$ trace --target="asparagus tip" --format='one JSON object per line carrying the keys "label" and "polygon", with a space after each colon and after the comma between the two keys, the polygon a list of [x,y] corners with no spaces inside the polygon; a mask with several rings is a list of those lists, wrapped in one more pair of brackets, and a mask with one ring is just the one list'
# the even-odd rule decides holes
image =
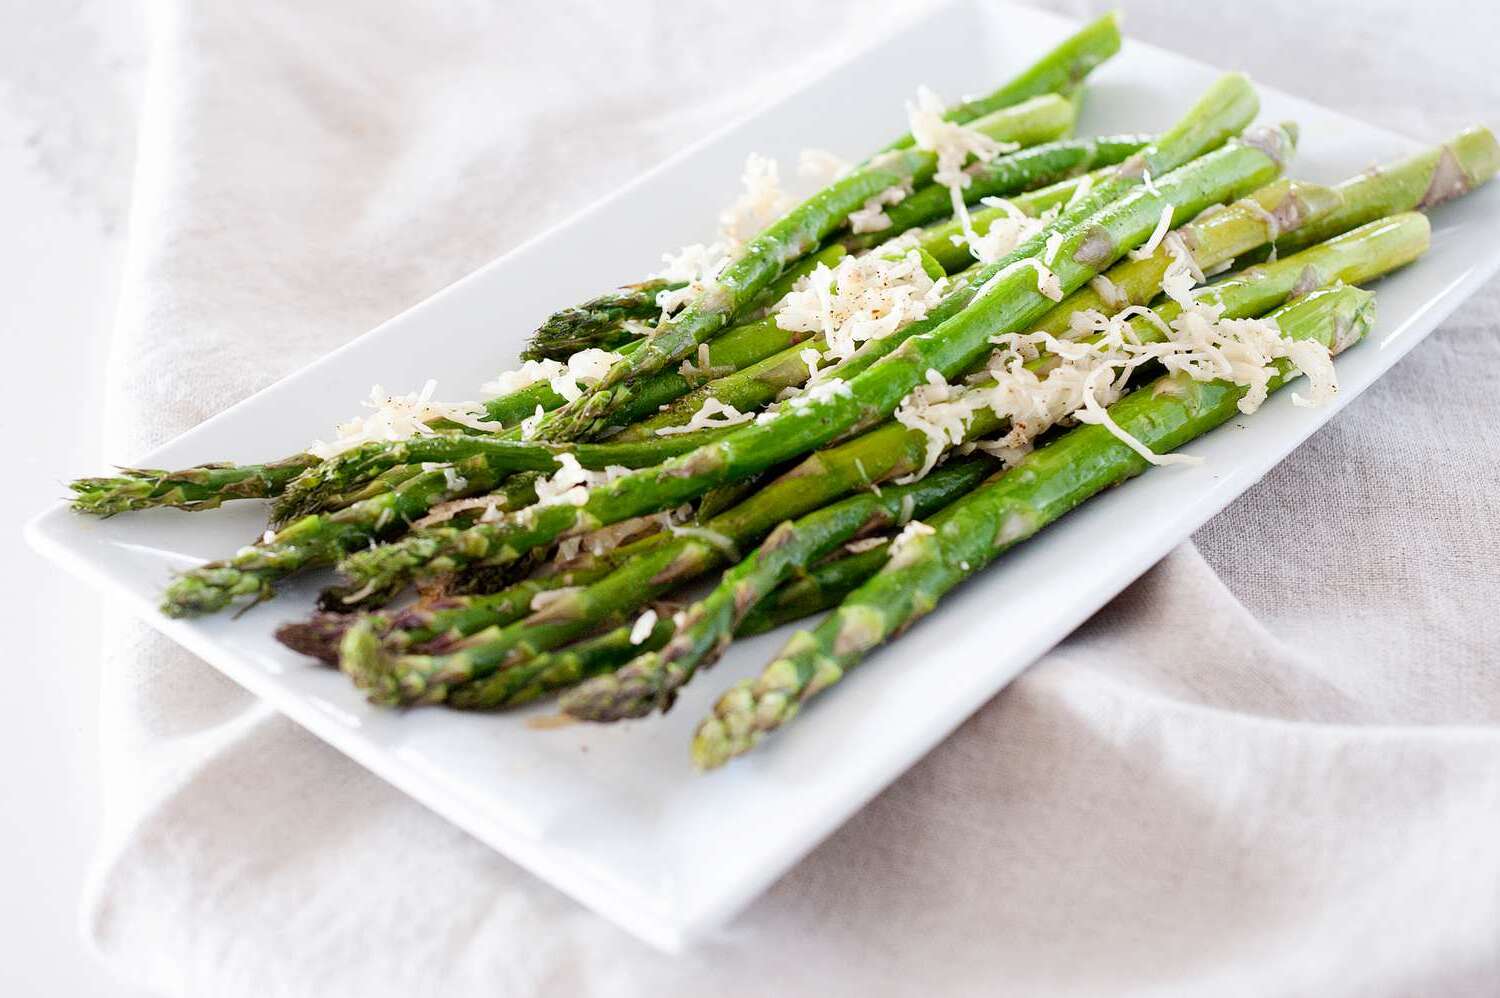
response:
{"label": "asparagus tip", "polygon": [[648,652],[636,658],[616,673],[596,676],[563,695],[559,705],[561,712],[576,719],[604,723],[647,716],[656,710],[667,711],[673,701],[677,684],[672,681],[669,668],[656,652]]}

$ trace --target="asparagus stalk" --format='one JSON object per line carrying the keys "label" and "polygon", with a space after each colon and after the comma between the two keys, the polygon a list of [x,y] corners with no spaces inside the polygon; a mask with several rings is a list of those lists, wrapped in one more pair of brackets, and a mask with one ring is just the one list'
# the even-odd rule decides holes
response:
{"label": "asparagus stalk", "polygon": [[[631,641],[633,627],[624,625],[559,650],[542,654],[521,664],[452,689],[445,702],[447,706],[470,711],[517,707],[617,668],[639,654],[661,648],[676,630],[672,617],[664,613],[639,644]],[[829,609],[883,566],[884,547],[840,558],[777,590],[756,612],[746,617],[734,634],[738,637],[752,636]]]}
{"label": "asparagus stalk", "polygon": [[653,278],[631,285],[627,285],[578,305],[565,308],[554,313],[537,328],[520,355],[522,360],[539,359],[566,360],[572,353],[591,347],[614,349],[630,340],[633,335],[627,323],[653,321],[661,313],[656,300],[660,292],[679,289],[684,285],[657,278]]}
{"label": "asparagus stalk", "polygon": [[1472,190],[1489,180],[1500,168],[1500,146],[1489,129],[1478,127],[1464,130],[1448,142],[1393,164],[1378,166],[1335,187],[1343,199],[1343,207],[1312,224],[1287,233],[1274,244],[1277,254],[1291,253],[1334,235],[1390,214],[1412,210],[1426,210]]}
{"label": "asparagus stalk", "polygon": [[[589,393],[545,417],[538,432],[548,438],[576,439],[608,416],[630,397],[626,382],[650,374],[684,358],[728,324],[762,288],[839,227],[870,198],[892,187],[923,184],[932,178],[937,162],[936,154],[911,147],[888,151],[847,173],[787,213],[744,246],[707,289],[666,322],[659,324],[639,349],[615,364]],[[970,127],[994,139],[1028,145],[1057,138],[1072,127],[1074,105],[1057,95],[1045,95],[997,111],[971,122]]]}
{"label": "asparagus stalk", "polygon": [[119,476],[78,479],[69,485],[75,496],[71,504],[76,511],[104,516],[157,507],[172,507],[192,511],[216,508],[229,499],[264,498],[275,495],[305,470],[316,465],[320,459],[308,454],[300,454],[265,464],[239,465],[219,463],[202,465],[178,471],[121,468]]}
{"label": "asparagus stalk", "polygon": [[[1086,425],[1025,457],[1018,465],[951,505],[930,522],[933,532],[904,538],[883,569],[847,599],[813,631],[798,631],[758,678],[737,683],[718,702],[694,735],[693,760],[702,769],[714,768],[754,747],[764,736],[792,719],[805,701],[837,682],[870,651],[932,610],[943,595],[1004,551],[1032,535],[1099,492],[1147,470],[1147,461],[1100,425]],[[1172,451],[1234,417],[1246,389],[1227,381],[1197,382],[1183,374],[1170,374],[1108,407],[1113,420],[1155,452]],[[1363,337],[1373,320],[1373,295],[1357,288],[1341,287],[1311,294],[1273,314],[1286,336],[1317,340],[1334,350]],[[1294,379],[1296,371],[1282,361],[1273,388]]]}
{"label": "asparagus stalk", "polygon": [[[303,473],[318,468],[321,459],[309,454],[298,454],[265,464],[236,465],[228,463],[208,464],[182,470],[122,469],[120,476],[85,478],[71,483],[76,511],[105,516],[157,507],[174,507],[192,511],[216,508],[229,499],[277,498],[271,519],[273,526],[283,525],[310,513],[339,509],[388,489],[382,487],[356,496],[337,496],[329,489],[304,496],[301,486],[292,486]],[[642,384],[633,403],[620,416],[634,422],[712,377],[718,377],[794,346],[809,334],[779,329],[771,318],[738,325],[711,343],[707,366],[686,371],[660,372]],[[498,431],[534,414],[538,407],[550,412],[565,402],[545,381],[485,402],[487,418],[496,422]],[[800,278],[820,264],[831,266],[847,253],[843,246],[834,244],[801,262],[778,281],[766,299],[777,300]],[[302,483],[309,487],[320,481],[316,475]],[[461,426],[456,430],[473,436],[475,430]],[[638,341],[625,346],[626,353],[638,346]],[[518,436],[513,429],[506,437],[513,439]],[[382,484],[392,487],[400,478]]]}
{"label": "asparagus stalk", "polygon": [[745,616],[735,632],[736,637],[755,635],[771,630],[790,619],[796,619],[837,605],[851,592],[881,569],[888,558],[890,545],[886,543],[880,546],[832,558],[799,574],[784,584]]}
{"label": "asparagus stalk", "polygon": [[[984,197],[1010,195],[1076,176],[1095,168],[1117,164],[1149,143],[1152,138],[1142,135],[1121,135],[1089,139],[1065,139],[1036,146],[984,163],[976,163],[967,171],[972,181],[963,193],[966,202],[974,204]],[[951,192],[943,185],[929,184],[885,210],[889,225],[878,231],[846,236],[842,243],[852,250],[866,250],[907,230],[949,215],[952,209]]]}
{"label": "asparagus stalk", "polygon": [[[441,702],[453,687],[524,663],[544,652],[608,626],[623,624],[639,607],[731,560],[731,551],[755,537],[719,533],[710,526],[677,537],[629,560],[613,573],[590,586],[559,592],[527,618],[507,626],[493,626],[469,639],[454,641],[445,654],[391,655],[389,643],[376,639],[377,626],[358,623],[348,631],[341,648],[340,667],[368,692],[373,702],[389,704]],[[920,511],[939,509],[979,483],[995,466],[992,459],[982,457],[952,464],[913,484],[852,497],[834,506],[825,514],[862,530],[876,531],[907,515],[926,515]],[[754,518],[741,516],[731,522],[743,529],[754,525]]]}
{"label": "asparagus stalk", "polygon": [[[1009,267],[988,279],[973,305],[927,335],[910,337],[899,349],[848,381],[829,381],[817,392],[794,399],[705,447],[590,490],[583,506],[546,506],[461,532],[442,528],[418,531],[401,542],[352,555],[341,566],[351,578],[384,590],[414,576],[449,572],[477,562],[503,563],[567,534],[588,531],[626,518],[675,506],[720,483],[738,480],[821,445],[838,436],[882,421],[932,369],[948,377],[965,369],[985,352],[991,335],[1025,328],[1054,303],[1037,288],[1038,274],[1029,267]],[[1185,218],[1228,195],[1258,188],[1279,171],[1279,154],[1286,152],[1286,133],[1275,132],[1271,155],[1254,144],[1235,142],[1162,177],[1152,190],[1142,188],[1065,232],[1053,270],[1063,292],[1073,291],[1131,246],[1143,241],[1166,209]]]}

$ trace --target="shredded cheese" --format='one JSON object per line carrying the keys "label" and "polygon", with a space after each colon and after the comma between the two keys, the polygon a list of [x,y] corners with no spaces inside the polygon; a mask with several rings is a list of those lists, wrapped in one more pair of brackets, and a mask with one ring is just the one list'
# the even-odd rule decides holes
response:
{"label": "shredded cheese", "polygon": [[1093,174],[1084,174],[1065,204],[1065,208],[1071,208],[1088,197],[1092,190],[1094,179]]}
{"label": "shredded cheese", "polygon": [[658,615],[654,609],[648,609],[640,615],[634,623],[629,634],[629,642],[633,645],[639,645],[646,641],[654,629],[658,620]]}
{"label": "shredded cheese", "polygon": [[550,606],[567,599],[582,591],[582,587],[573,586],[541,591],[534,595],[529,607],[532,612],[541,612]]}
{"label": "shredded cheese", "polygon": [[621,466],[609,466],[602,470],[584,469],[572,453],[564,452],[557,455],[560,468],[550,476],[536,480],[535,489],[538,499],[536,506],[561,505],[583,506],[587,502],[589,489],[594,486],[607,483],[629,473],[629,469]]}
{"label": "shredded cheese", "polygon": [[[901,481],[912,481],[926,475],[948,449],[965,442],[974,414],[987,409],[1007,425],[1006,435],[977,445],[1011,465],[1030,450],[1035,437],[1050,427],[1071,421],[1099,424],[1153,464],[1188,463],[1188,456],[1155,454],[1111,419],[1106,408],[1121,396],[1132,372],[1145,363],[1158,362],[1168,371],[1200,381],[1226,379],[1247,389],[1238,407],[1248,415],[1263,403],[1278,361],[1285,360],[1310,379],[1310,398],[1293,395],[1295,405],[1318,404],[1338,391],[1330,352],[1316,341],[1289,341],[1270,319],[1224,319],[1222,306],[1197,299],[1191,285],[1202,276],[1181,239],[1168,243],[1170,280],[1164,283],[1183,310],[1169,325],[1144,306],[1130,306],[1109,317],[1094,309],[1074,313],[1070,334],[1088,339],[1058,339],[1045,332],[994,337],[997,349],[988,362],[988,382],[953,387],[935,370],[902,401],[895,414],[896,421],[928,438],[923,468]],[[1137,318],[1155,325],[1157,335],[1143,341],[1130,324]],[[1045,376],[1038,376],[1033,363],[1045,351],[1053,359]]]}
{"label": "shredded cheese", "polygon": [[1067,234],[1060,231],[1054,233],[1046,240],[1043,260],[1046,266],[1050,268],[1055,265],[1056,257]]}
{"label": "shredded cheese", "polygon": [[938,162],[933,181],[949,189],[954,214],[971,246],[973,232],[964,192],[972,183],[972,178],[963,168],[971,158],[982,163],[1020,147],[1016,144],[998,141],[969,126],[947,121],[943,117],[945,106],[941,98],[928,87],[918,87],[917,99],[907,105],[910,132],[917,148],[936,153]]}
{"label": "shredded cheese", "polygon": [[862,553],[879,548],[888,543],[888,538],[876,536],[848,542],[843,547],[848,552],[854,554]]}
{"label": "shredded cheese", "polygon": [[674,535],[700,540],[720,550],[732,562],[739,562],[741,558],[740,552],[732,539],[721,533],[704,527],[682,526],[673,526],[669,528]]}
{"label": "shredded cheese", "polygon": [[657,435],[669,435],[693,432],[698,430],[723,428],[741,424],[753,419],[755,414],[741,412],[732,405],[723,402],[715,397],[710,396],[705,398],[702,404],[687,423],[674,426],[660,427],[655,431]]}
{"label": "shredded cheese", "polygon": [[1129,253],[1130,258],[1136,260],[1144,260],[1150,258],[1156,251],[1170,229],[1174,212],[1173,205],[1164,205],[1157,224],[1147,241],[1140,248]]}
{"label": "shredded cheese", "polygon": [[780,304],[775,317],[776,326],[786,331],[822,333],[828,359],[835,363],[848,359],[864,342],[885,338],[910,323],[924,318],[945,293],[948,285],[946,278],[934,281],[923,267],[920,254],[913,250],[891,260],[884,253],[842,258],[832,269],[820,263],[807,277],[805,286],[788,293]]}
{"label": "shredded cheese", "polygon": [[448,521],[460,513],[476,509],[483,510],[477,522],[486,523],[498,521],[505,513],[505,502],[503,497],[494,495],[449,500],[433,506],[426,515],[412,523],[413,527],[418,529]]}
{"label": "shredded cheese", "polygon": [[683,360],[679,366],[679,374],[686,379],[694,381],[704,378],[709,375],[712,369],[709,344],[705,342],[699,345],[696,354],[696,365],[690,360]]}
{"label": "shredded cheese", "polygon": [[1008,200],[996,197],[985,197],[980,202],[986,207],[1002,209],[1006,217],[993,219],[983,234],[978,233],[966,216],[961,220],[965,226],[962,234],[951,237],[954,245],[967,245],[972,256],[981,263],[995,262],[1038,233],[1057,215],[1055,207],[1039,217],[1029,216]]}
{"label": "shredded cheese", "polygon": [[379,385],[372,386],[369,398],[362,404],[371,411],[369,415],[358,416],[337,425],[333,442],[316,441],[307,448],[308,452],[325,460],[371,442],[403,440],[437,433],[429,424],[438,420],[445,420],[476,429],[493,430],[497,424],[483,421],[486,413],[482,405],[476,402],[450,403],[434,402],[432,397],[436,389],[436,380],[428,380],[419,392],[403,395],[391,395]]}
{"label": "shredded cheese", "polygon": [[752,153],[747,158],[742,175],[743,192],[735,203],[720,214],[720,237],[732,248],[736,248],[751,239],[793,206],[794,200],[781,189],[778,163],[773,159]]}
{"label": "shredded cheese", "polygon": [[798,163],[798,175],[816,182],[819,187],[825,186],[847,173],[851,165],[840,157],[826,150],[811,148],[801,150]]}
{"label": "shredded cheese", "polygon": [[890,227],[891,221],[883,209],[889,205],[895,205],[904,200],[911,191],[909,183],[890,187],[866,200],[863,206],[849,215],[848,219],[852,233],[859,234],[880,231]]}
{"label": "shredded cheese", "polygon": [[519,369],[503,372],[493,380],[485,383],[481,387],[481,391],[491,397],[511,394],[522,390],[540,382],[549,381],[568,370],[567,366],[561,362],[549,359],[526,361]]}
{"label": "shredded cheese", "polygon": [[1129,295],[1115,284],[1105,274],[1099,274],[1089,281],[1090,287],[1098,294],[1101,301],[1111,309],[1119,310],[1130,304]]}

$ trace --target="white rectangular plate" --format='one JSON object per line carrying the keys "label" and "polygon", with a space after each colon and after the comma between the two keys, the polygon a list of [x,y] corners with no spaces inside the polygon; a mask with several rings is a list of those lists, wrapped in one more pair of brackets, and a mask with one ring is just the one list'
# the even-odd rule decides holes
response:
{"label": "white rectangular plate", "polygon": [[[199,515],[162,511],[98,521],[56,507],[29,524],[35,546],[80,574],[125,597],[143,618],[339,749],[495,848],[649,942],[670,951],[725,921],[1045,651],[1260,477],[1417,343],[1500,265],[1500,184],[1436,212],[1432,253],[1379,285],[1380,324],[1368,341],[1338,360],[1344,390],[1335,405],[1309,411],[1276,397],[1238,431],[1214,433],[1192,446],[1205,465],[1162,469],[1098,498],[952,595],[932,618],[889,647],[757,752],[708,777],[694,774],[687,751],[690,732],[718,692],[761,667],[785,634],[746,641],[688,690],[668,716],[625,725],[535,730],[524,723],[529,712],[477,717],[433,708],[397,713],[370,708],[342,676],[287,651],[271,638],[275,625],[304,615],[325,577],[303,580],[240,619],[168,620],[155,611],[159,591],[173,571],[234,550],[262,530],[264,509],[254,502]],[[855,158],[903,131],[902,101],[922,82],[950,97],[991,87],[1076,28],[1064,19],[1025,8],[972,1],[920,23],[790,98],[668,162],[614,195],[302,372],[260,393],[135,463],[165,468],[218,459],[262,459],[296,451],[349,412],[373,383],[413,388],[413,364],[457,397],[472,392],[481,375],[511,366],[527,332],[551,310],[652,269],[659,251],[701,239],[749,151],[794,162],[800,146],[818,145]],[[1219,71],[1133,41],[1092,79],[1081,134],[1158,129],[1168,125]],[[1325,183],[1416,149],[1420,144],[1262,87],[1263,119],[1298,121],[1303,136],[1294,175]],[[1123,537],[1111,529],[1123,521],[1136,527]]]}

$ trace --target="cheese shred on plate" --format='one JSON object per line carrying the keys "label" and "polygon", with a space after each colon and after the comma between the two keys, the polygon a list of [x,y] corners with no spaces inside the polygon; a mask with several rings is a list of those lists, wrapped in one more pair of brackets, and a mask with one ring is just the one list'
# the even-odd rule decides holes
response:
{"label": "cheese shred on plate", "polygon": [[379,385],[373,386],[368,399],[362,403],[371,412],[338,424],[333,442],[316,441],[306,449],[309,453],[326,460],[371,442],[392,442],[437,433],[429,424],[434,421],[445,420],[475,429],[494,430],[498,424],[485,421],[485,407],[478,402],[445,403],[432,401],[437,381],[429,379],[419,392],[394,396]]}

